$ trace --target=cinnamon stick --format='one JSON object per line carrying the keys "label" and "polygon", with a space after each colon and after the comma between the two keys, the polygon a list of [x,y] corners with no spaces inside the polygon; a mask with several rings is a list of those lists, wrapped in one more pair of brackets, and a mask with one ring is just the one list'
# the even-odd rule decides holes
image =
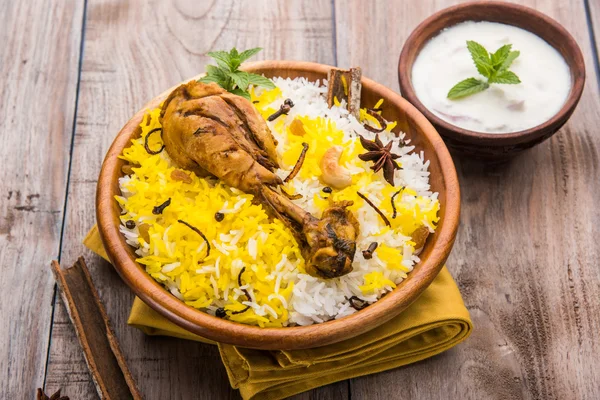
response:
{"label": "cinnamon stick", "polygon": [[94,286],[84,260],[81,256],[72,267],[63,270],[57,261],[53,261],[51,266],[62,297],[84,353],[85,359],[91,374],[98,393],[101,399],[113,400],[128,399],[141,400],[142,397],[129,370],[103,305]]}
{"label": "cinnamon stick", "polygon": [[358,66],[357,68],[350,68],[349,70],[335,69],[335,68],[328,71],[328,88],[327,101],[330,108],[335,104],[334,99],[336,99],[340,102],[345,99],[347,105],[346,106],[349,112],[358,119],[360,114],[361,90],[361,81],[362,71]]}

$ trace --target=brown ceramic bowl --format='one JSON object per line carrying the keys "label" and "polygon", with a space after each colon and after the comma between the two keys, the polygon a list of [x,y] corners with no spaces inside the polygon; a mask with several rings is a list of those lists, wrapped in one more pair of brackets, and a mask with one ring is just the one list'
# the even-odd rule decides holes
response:
{"label": "brown ceramic bowl", "polygon": [[[478,159],[497,159],[508,158],[545,140],[558,131],[571,116],[581,96],[585,80],[585,67],[581,50],[571,35],[556,21],[533,9],[510,3],[491,1],[465,3],[441,10],[423,21],[412,33],[407,40],[400,55],[398,71],[401,94],[430,120],[442,136],[449,147],[461,154]],[[443,29],[465,21],[486,21],[497,22],[516,26],[534,33],[546,41],[560,52],[570,68],[572,83],[570,94],[560,111],[549,120],[538,126],[525,130],[512,133],[482,133],[461,128],[439,118],[424,106],[415,94],[411,79],[413,64],[418,54],[426,43]]]}
{"label": "brown ceramic bowl", "polygon": [[[391,90],[371,80],[363,78],[362,104],[372,106],[381,98],[385,99],[383,114],[386,119],[398,121],[398,128],[405,132],[417,149],[423,151],[430,164],[432,190],[438,192],[441,205],[439,225],[435,233],[429,237],[421,256],[421,261],[401,284],[396,289],[374,304],[348,317],[306,327],[262,328],[237,323],[215,317],[188,306],[173,296],[147,274],[142,266],[136,263],[133,248],[127,245],[119,229],[120,208],[113,196],[120,194],[118,183],[123,163],[118,157],[129,144],[131,139],[140,136],[139,125],[146,110],[157,107],[174,88],[168,90],[152,100],[133,116],[118,134],[107,154],[100,173],[97,190],[97,221],[105,248],[113,264],[123,279],[144,302],[169,320],[189,331],[219,342],[260,349],[299,349],[325,345],[353,337],[376,327],[394,317],[411,304],[433,280],[443,266],[453,245],[458,226],[460,205],[459,185],[454,165],[445,144],[434,128],[424,116],[407,101]],[[270,77],[277,76],[294,78],[305,77],[310,80],[325,79],[330,66],[306,62],[280,61],[265,61],[245,65],[244,69]]]}

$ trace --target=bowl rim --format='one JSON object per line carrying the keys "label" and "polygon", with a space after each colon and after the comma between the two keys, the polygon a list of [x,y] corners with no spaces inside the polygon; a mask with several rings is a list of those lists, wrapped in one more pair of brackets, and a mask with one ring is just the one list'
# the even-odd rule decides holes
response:
{"label": "bowl rim", "polygon": [[[460,191],[456,171],[451,157],[443,141],[431,123],[409,102],[385,86],[363,77],[363,84],[394,105],[396,101],[411,120],[419,127],[430,142],[440,165],[445,188],[445,216],[436,233],[432,250],[398,287],[372,305],[347,317],[312,325],[280,328],[262,328],[218,318],[189,306],[169,293],[140,267],[128,251],[113,214],[115,192],[113,190],[120,173],[118,156],[128,144],[132,134],[138,126],[146,110],[157,106],[177,85],[157,96],[138,111],[121,130],[113,142],[105,157],[98,180],[96,202],[98,228],[107,253],[114,267],[125,282],[143,301],[160,314],[186,330],[214,341],[252,348],[274,350],[311,348],[345,340],[372,329],[397,315],[412,303],[433,280],[442,268],[450,252],[458,229],[460,209]],[[303,61],[260,61],[244,64],[244,70],[255,71],[268,69],[295,70],[299,73],[311,71],[325,76],[332,66]]]}
{"label": "bowl rim", "polygon": [[[405,42],[399,57],[398,70],[399,83],[402,96],[408,100],[420,111],[437,127],[441,128],[444,136],[459,140],[476,141],[491,146],[501,146],[532,142],[544,136],[550,128],[556,126],[560,127],[572,112],[578,103],[583,91],[585,82],[585,65],[583,55],[576,41],[566,29],[554,19],[532,8],[517,4],[501,1],[488,0],[484,1],[471,1],[445,8],[433,14],[421,22],[411,33]],[[560,34],[566,44],[573,54],[574,59],[572,64],[566,59],[571,74],[572,84],[569,94],[562,107],[554,116],[542,123],[530,128],[514,132],[500,133],[494,133],[480,132],[459,127],[442,119],[429,110],[418,98],[412,84],[412,68],[414,61],[409,63],[408,58],[412,47],[419,44],[415,57],[416,58],[424,45],[442,30],[459,23],[474,20],[496,22],[491,20],[470,18],[466,17],[461,21],[448,24],[424,40],[420,40],[428,26],[452,14],[471,9],[481,9],[487,7],[496,7],[512,13],[522,13],[533,19],[538,19]],[[540,37],[554,48],[545,38],[531,31],[528,27],[517,24],[510,24],[528,31]],[[574,65],[581,66],[580,70],[574,70]]]}

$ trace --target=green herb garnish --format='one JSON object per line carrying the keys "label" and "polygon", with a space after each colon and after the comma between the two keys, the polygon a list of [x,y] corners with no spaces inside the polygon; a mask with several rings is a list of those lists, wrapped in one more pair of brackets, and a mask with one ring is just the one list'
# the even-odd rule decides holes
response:
{"label": "green herb garnish", "polygon": [[489,87],[491,83],[506,84],[517,84],[522,82],[514,72],[508,70],[513,61],[520,55],[520,51],[511,51],[512,45],[508,44],[501,47],[494,53],[490,54],[482,45],[474,41],[467,41],[467,47],[478,71],[482,75],[487,78],[487,82],[476,78],[468,78],[458,83],[448,92],[447,97],[450,99],[456,99],[468,96],[485,90]]}
{"label": "green herb garnish", "polygon": [[230,52],[220,51],[206,53],[216,61],[217,66],[209,65],[206,68],[206,76],[200,79],[199,82],[206,83],[216,83],[229,92],[243,97],[249,100],[250,96],[247,88],[251,85],[264,87],[268,89],[273,89],[276,87],[271,80],[263,76],[256,74],[238,70],[241,63],[258,53],[263,48],[257,48],[249,49],[239,53],[237,49],[233,48]]}

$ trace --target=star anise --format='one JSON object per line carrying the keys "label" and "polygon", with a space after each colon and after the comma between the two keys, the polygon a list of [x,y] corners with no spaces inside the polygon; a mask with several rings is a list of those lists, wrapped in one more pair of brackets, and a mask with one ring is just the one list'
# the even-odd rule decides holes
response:
{"label": "star anise", "polygon": [[61,391],[60,389],[51,396],[46,395],[41,388],[38,388],[37,391],[36,400],[69,400],[69,396],[61,396]]}
{"label": "star anise", "polygon": [[393,140],[384,146],[377,134],[374,140],[370,141],[359,135],[361,144],[367,150],[367,153],[361,154],[357,157],[364,161],[371,161],[374,163],[370,168],[375,172],[377,172],[383,168],[385,180],[395,187],[394,180],[394,171],[402,168],[394,160],[401,156],[390,152],[393,145]]}

